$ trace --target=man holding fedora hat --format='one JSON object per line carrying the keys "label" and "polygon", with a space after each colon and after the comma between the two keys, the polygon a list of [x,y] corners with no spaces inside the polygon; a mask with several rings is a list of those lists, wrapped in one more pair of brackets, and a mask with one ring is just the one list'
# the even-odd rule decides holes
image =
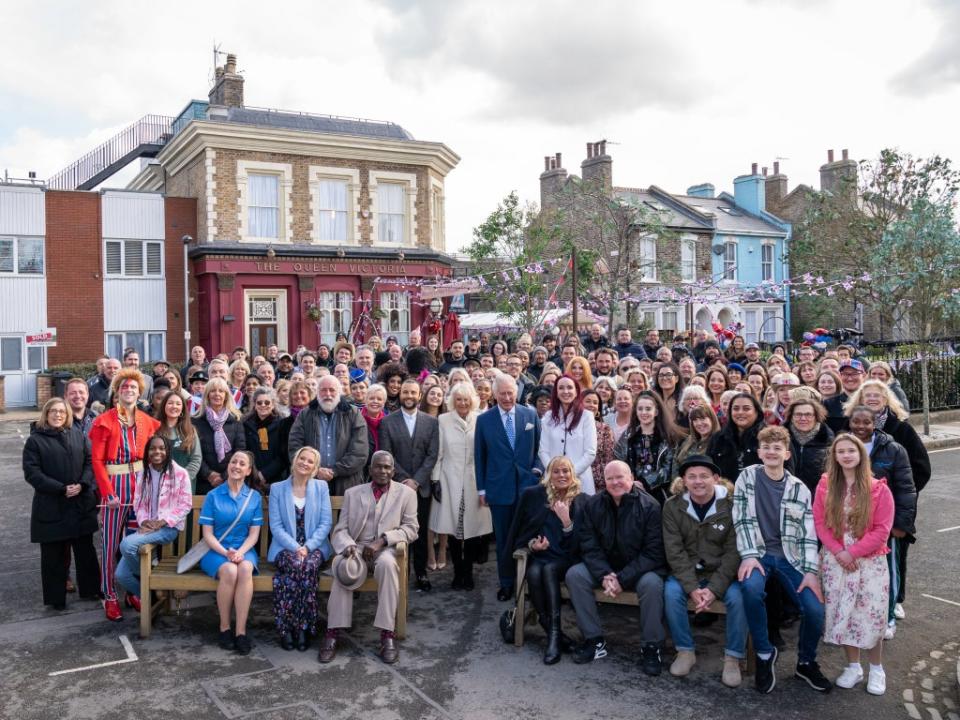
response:
{"label": "man holding fedora hat", "polygon": [[321,642],[318,659],[322,663],[330,663],[335,656],[339,629],[352,626],[353,592],[365,582],[371,565],[378,587],[378,603],[374,626],[381,630],[379,654],[384,663],[392,664],[398,660],[398,649],[394,633],[399,593],[399,569],[393,548],[400,542],[412,543],[418,537],[417,498],[416,492],[404,485],[393,481],[394,461],[390,452],[378,451],[372,455],[370,467],[371,482],[345,490],[339,520],[330,538],[336,555],[333,561],[333,585],[328,602],[328,628]]}
{"label": "man holding fedora hat", "polygon": [[722,682],[730,688],[741,685],[740,661],[745,655],[747,624],[737,573],[740,562],[732,516],[733,486],[720,477],[720,471],[711,458],[705,455],[690,455],[681,465],[672,489],[673,494],[664,504],[662,515],[664,547],[670,574],[664,584],[665,613],[678,654],[669,670],[673,676],[687,676],[697,661],[688,613],[688,601],[694,602],[694,613],[708,612],[715,601],[722,600],[726,608],[726,640]]}

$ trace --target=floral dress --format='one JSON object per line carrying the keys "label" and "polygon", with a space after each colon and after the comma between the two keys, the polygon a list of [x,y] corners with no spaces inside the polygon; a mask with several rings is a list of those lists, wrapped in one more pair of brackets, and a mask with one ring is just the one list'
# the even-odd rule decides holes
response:
{"label": "floral dress", "polygon": [[597,452],[592,467],[595,490],[598,493],[605,488],[604,469],[608,463],[614,459],[614,450],[615,442],[612,429],[606,422],[599,421],[596,423],[597,433]]}
{"label": "floral dress", "polygon": [[[318,611],[317,594],[318,576],[325,563],[321,549],[308,552],[306,559],[300,560],[296,552],[286,550],[280,551],[275,560],[275,572],[273,580],[273,599],[276,629],[281,633],[286,632],[296,633],[302,630],[314,633],[317,625]],[[306,543],[305,524],[305,508],[296,507],[296,542],[302,546]]]}
{"label": "floral dress", "polygon": [[[832,553],[821,548],[821,573],[823,590],[825,598],[825,620],[824,641],[832,644],[847,645],[863,649],[873,648],[882,637],[886,628],[889,593],[889,573],[885,556],[881,554],[857,558],[857,569],[849,573],[841,567]],[[849,548],[856,540],[846,527],[844,533],[844,546]],[[849,514],[851,497],[848,492],[845,502],[845,512]]]}

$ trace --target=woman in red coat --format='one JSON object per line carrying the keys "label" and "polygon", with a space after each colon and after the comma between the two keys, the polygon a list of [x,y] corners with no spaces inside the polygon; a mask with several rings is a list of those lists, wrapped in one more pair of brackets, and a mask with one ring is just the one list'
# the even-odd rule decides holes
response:
{"label": "woman in red coat", "polygon": [[141,373],[133,368],[124,368],[116,374],[110,386],[114,407],[97,417],[90,431],[93,470],[103,508],[102,521],[102,544],[101,589],[107,620],[122,621],[122,613],[117,598],[114,582],[116,555],[128,522],[133,520],[132,505],[137,473],[142,471],[146,445],[159,428],[159,422],[144,412],[137,409],[137,403],[144,391],[145,382]]}

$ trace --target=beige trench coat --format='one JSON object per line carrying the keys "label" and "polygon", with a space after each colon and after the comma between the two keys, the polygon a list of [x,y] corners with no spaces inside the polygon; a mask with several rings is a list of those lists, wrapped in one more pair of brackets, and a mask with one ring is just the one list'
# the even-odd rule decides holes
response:
{"label": "beige trench coat", "polygon": [[479,507],[474,460],[474,431],[478,414],[474,410],[464,420],[455,412],[447,412],[439,417],[439,455],[431,479],[441,485],[441,502],[432,502],[429,526],[434,533],[455,534],[458,524],[461,497],[465,503],[463,527],[464,539],[480,536],[492,532],[492,522],[489,507]]}

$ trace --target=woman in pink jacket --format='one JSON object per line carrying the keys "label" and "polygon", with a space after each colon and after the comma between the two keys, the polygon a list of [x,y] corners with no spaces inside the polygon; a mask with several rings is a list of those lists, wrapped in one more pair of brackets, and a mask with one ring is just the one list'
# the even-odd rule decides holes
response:
{"label": "woman in pink jacket", "polygon": [[833,441],[827,461],[827,470],[817,487],[813,510],[817,534],[821,544],[821,575],[825,600],[825,622],[824,641],[844,646],[848,665],[835,682],[838,687],[851,689],[865,678],[860,660],[861,649],[867,650],[870,664],[867,692],[882,696],[886,687],[882,660],[882,644],[886,623],[889,586],[889,573],[885,557],[894,515],[894,500],[885,481],[873,478],[868,453],[863,443],[851,434],[841,433]]}
{"label": "woman in pink jacket", "polygon": [[140,548],[146,544],[164,545],[175,540],[179,531],[184,529],[184,522],[192,507],[191,483],[187,472],[172,459],[172,442],[166,437],[158,433],[152,436],[146,446],[146,464],[136,480],[132,509],[135,514],[139,528],[137,533],[125,536],[119,547],[121,558],[116,569],[116,579],[126,591],[126,604],[140,611],[140,561],[139,556]]}

